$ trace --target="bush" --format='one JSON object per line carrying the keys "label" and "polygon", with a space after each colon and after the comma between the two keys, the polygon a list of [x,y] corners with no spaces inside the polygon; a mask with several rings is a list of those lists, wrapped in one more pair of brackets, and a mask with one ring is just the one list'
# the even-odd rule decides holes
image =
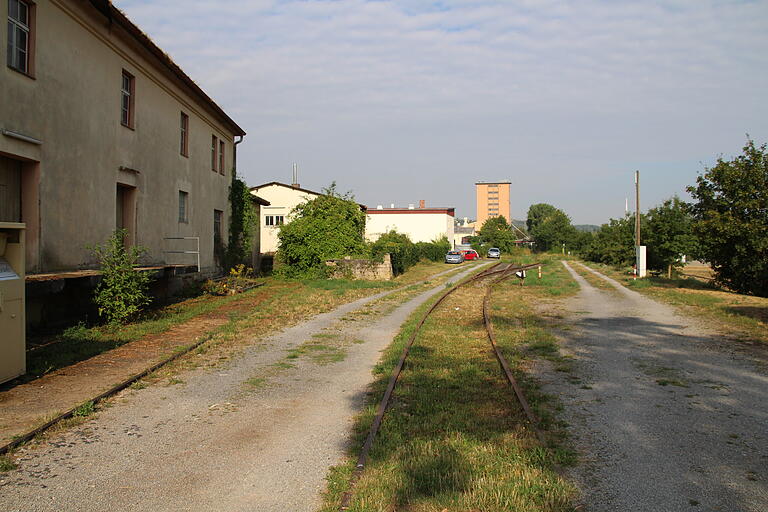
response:
{"label": "bush", "polygon": [[364,239],[365,215],[349,194],[340,195],[336,192],[334,183],[328,188],[323,190],[323,195],[298,205],[292,212],[290,222],[282,225],[278,236],[280,243],[276,258],[276,272],[287,277],[306,278],[321,278],[327,276],[328,268],[325,264],[326,260],[367,253]]}
{"label": "bush", "polygon": [[398,233],[393,230],[383,235],[375,242],[371,246],[371,256],[375,259],[380,259],[384,254],[389,253],[391,257],[392,266],[394,275],[398,275],[404,273],[407,269],[416,264],[419,260],[419,255],[417,247],[411,241],[407,235]]}
{"label": "bush", "polygon": [[150,278],[148,273],[135,271],[133,267],[137,264],[140,257],[146,252],[146,247],[134,246],[127,249],[123,242],[127,233],[123,228],[115,231],[111,237],[102,245],[96,245],[92,250],[100,262],[102,277],[95,291],[94,301],[98,307],[98,314],[112,324],[124,323],[139,313],[143,307],[149,303],[150,299],[147,294],[147,289]]}
{"label": "bush", "polygon": [[426,259],[432,261],[442,261],[444,258],[446,253],[451,250],[451,245],[446,236],[443,236],[431,242],[420,242],[416,243],[416,248],[419,259]]}

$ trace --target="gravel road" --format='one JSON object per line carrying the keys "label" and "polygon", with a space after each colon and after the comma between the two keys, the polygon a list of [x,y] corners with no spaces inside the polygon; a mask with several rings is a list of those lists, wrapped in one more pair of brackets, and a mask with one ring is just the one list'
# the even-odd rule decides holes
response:
{"label": "gravel road", "polygon": [[561,398],[568,427],[583,461],[570,472],[582,491],[582,511],[768,511],[768,375],[764,358],[700,329],[695,321],[679,316],[670,308],[626,288],[598,273],[614,286],[615,290],[596,290],[564,263],[581,287],[581,293],[567,304],[572,321],[570,330],[563,331],[565,352],[574,357],[574,371],[569,375],[551,371],[540,371],[545,390]]}
{"label": "gravel road", "polygon": [[[19,451],[19,470],[0,474],[0,511],[151,511],[312,511],[318,507],[328,468],[344,458],[354,415],[361,409],[372,376],[371,369],[410,313],[444,286],[438,286],[397,306],[375,305],[374,300],[385,294],[362,299],[316,317],[250,347],[242,357],[215,371],[196,370],[183,376],[185,384],[130,391],[94,419],[69,432],[51,437],[44,445]],[[289,357],[291,350],[309,341],[330,346],[330,361],[307,356]],[[479,267],[473,265],[452,281]],[[351,314],[362,309],[365,315]]]}

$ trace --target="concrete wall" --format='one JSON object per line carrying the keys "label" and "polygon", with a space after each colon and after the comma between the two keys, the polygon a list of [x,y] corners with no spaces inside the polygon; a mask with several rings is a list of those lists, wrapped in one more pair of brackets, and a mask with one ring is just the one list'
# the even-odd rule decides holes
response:
{"label": "concrete wall", "polygon": [[262,206],[260,210],[260,253],[273,253],[277,250],[279,242],[278,238],[279,226],[266,226],[266,216],[283,216],[286,223],[289,222],[291,210],[296,206],[321,195],[280,185],[272,184],[267,186],[252,190],[252,193],[270,202],[270,206]]}
{"label": "concrete wall", "polygon": [[483,224],[490,217],[501,215],[505,217],[507,221],[511,223],[510,183],[506,182],[486,183],[476,183],[476,197],[477,217],[475,225],[479,231]]}
{"label": "concrete wall", "polygon": [[[191,263],[193,256],[163,254],[164,237],[200,236],[201,267],[213,269],[213,209],[224,211],[222,232],[227,234],[229,213],[228,192],[231,176],[234,132],[209,104],[199,98],[118,24],[111,23],[88,2],[52,0],[36,4],[35,65],[34,79],[5,66],[0,67],[0,88],[3,96],[0,128],[38,139],[42,144],[25,142],[8,136],[0,136],[0,154],[22,162],[22,221],[29,224],[27,266],[32,273],[94,267],[97,263],[86,246],[104,241],[116,227],[116,189],[120,183],[133,191],[127,216],[135,229],[134,242],[150,249],[144,262],[154,264]],[[121,76],[124,69],[135,77],[135,123],[133,129],[121,125]],[[225,142],[225,176],[211,170],[211,135]],[[189,115],[189,157],[180,155],[180,112]],[[178,222],[179,190],[189,193],[189,223]],[[7,23],[0,24],[0,41],[7,41]],[[7,2],[1,2],[0,17],[7,20]],[[182,247],[178,241],[175,248],[194,248],[192,243]]]}
{"label": "concrete wall", "polygon": [[406,209],[393,211],[386,209],[381,210],[369,210],[367,215],[365,235],[368,241],[375,241],[382,235],[392,230],[408,235],[412,242],[430,242],[442,236],[446,236],[450,243],[454,238],[454,217],[446,212],[434,212],[417,209],[410,210]]}

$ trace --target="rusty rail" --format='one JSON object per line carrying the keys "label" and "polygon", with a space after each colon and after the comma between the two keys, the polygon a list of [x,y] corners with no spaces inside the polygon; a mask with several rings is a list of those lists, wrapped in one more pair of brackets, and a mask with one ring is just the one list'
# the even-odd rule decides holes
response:
{"label": "rusty rail", "polygon": [[[356,466],[349,480],[349,487],[342,496],[339,511],[344,511],[349,508],[355,486],[364,471],[368,456],[374,440],[380,428],[391,398],[411,348],[422,327],[431,313],[450,295],[459,288],[493,275],[499,275],[498,279],[489,286],[484,299],[483,314],[486,321],[486,329],[491,328],[490,319],[486,312],[486,304],[491,286],[511,276],[509,272],[540,267],[541,263],[519,266],[508,264],[505,268],[500,268],[504,264],[500,262],[490,268],[460,282],[442,294],[435,302],[422,316],[406,343],[399,360],[392,373],[386,390],[378,406],[376,415],[370,429],[357,460]],[[497,349],[494,336],[491,342],[501,365],[510,384],[513,388],[536,432],[538,440],[544,444],[544,437],[540,430],[536,427],[538,420],[531,410],[521,388],[517,384],[506,361]]]}

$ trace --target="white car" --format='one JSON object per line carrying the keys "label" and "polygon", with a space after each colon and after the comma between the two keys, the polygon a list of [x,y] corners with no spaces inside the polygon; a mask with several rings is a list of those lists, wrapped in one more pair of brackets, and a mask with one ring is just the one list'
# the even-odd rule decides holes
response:
{"label": "white car", "polygon": [[487,257],[490,258],[494,258],[499,259],[500,257],[500,250],[497,248],[491,248],[488,250]]}

